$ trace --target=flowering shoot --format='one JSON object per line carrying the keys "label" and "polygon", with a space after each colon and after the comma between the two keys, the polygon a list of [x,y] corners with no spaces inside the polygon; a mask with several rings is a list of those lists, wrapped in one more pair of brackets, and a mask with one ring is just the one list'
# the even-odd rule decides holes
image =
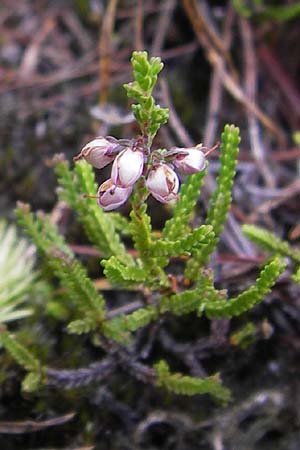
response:
{"label": "flowering shoot", "polygon": [[98,204],[106,211],[113,210],[125,203],[135,187],[136,192],[141,194],[141,188],[146,194],[140,195],[144,202],[149,193],[162,204],[178,198],[179,180],[176,171],[185,175],[193,174],[205,170],[207,156],[213,149],[205,153],[201,144],[188,148],[174,147],[170,149],[152,149],[152,142],[161,125],[167,122],[168,116],[168,109],[156,104],[152,93],[156,83],[158,74],[163,68],[160,58],[148,58],[147,52],[134,52],[131,60],[133,68],[134,81],[124,85],[128,96],[135,99],[137,103],[132,106],[136,120],[140,128],[140,134],[134,139],[117,139],[113,137],[98,137],[86,144],[78,155],[74,157],[75,161],[83,158],[97,169],[101,169],[112,163],[110,179],[103,183],[98,190]]}

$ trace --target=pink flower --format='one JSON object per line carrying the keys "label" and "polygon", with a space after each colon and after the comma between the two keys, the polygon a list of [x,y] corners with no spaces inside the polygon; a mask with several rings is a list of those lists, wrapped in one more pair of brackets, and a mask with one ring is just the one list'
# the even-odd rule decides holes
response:
{"label": "pink flower", "polygon": [[97,195],[98,199],[97,201],[100,207],[102,207],[105,211],[109,211],[117,208],[126,202],[126,201],[132,192],[132,187],[123,188],[115,186],[109,178],[103,183],[99,187]]}
{"label": "pink flower", "polygon": [[[190,148],[174,148],[175,158],[171,161],[177,169],[181,172],[185,174],[193,174],[202,171],[206,168],[206,161],[204,153],[199,149],[201,148],[194,147]],[[179,152],[176,154],[176,150]]]}
{"label": "pink flower", "polygon": [[75,161],[79,159],[83,158],[89,163],[95,167],[95,168],[100,169],[104,167],[113,161],[115,157],[111,152],[119,145],[116,141],[115,143],[109,141],[103,137],[97,137],[84,146],[80,153],[76,156],[74,158]]}
{"label": "pink flower", "polygon": [[112,182],[117,186],[125,188],[134,184],[140,177],[142,173],[144,165],[144,155],[141,151],[137,150],[132,150],[131,148],[127,148],[120,152],[116,157],[112,167],[111,178]]}
{"label": "pink flower", "polygon": [[149,190],[153,196],[159,201],[163,203],[166,203],[173,199],[176,199],[179,187],[179,181],[177,176],[173,169],[171,169],[167,164],[161,164],[151,169],[146,181],[146,185]]}

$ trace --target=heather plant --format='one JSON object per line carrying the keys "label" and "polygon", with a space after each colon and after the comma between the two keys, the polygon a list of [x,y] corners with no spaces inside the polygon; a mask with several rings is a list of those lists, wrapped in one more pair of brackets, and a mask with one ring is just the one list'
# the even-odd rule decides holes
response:
{"label": "heather plant", "polygon": [[[91,243],[100,253],[104,275],[113,288],[127,290],[129,300],[131,290],[139,295],[140,302],[131,302],[116,310],[109,307],[104,293],[99,292],[83,264],[75,256],[71,248],[45,215],[32,213],[28,205],[19,204],[17,210],[18,221],[35,244],[49,268],[66,292],[67,302],[72,305],[74,317],[66,327],[70,334],[89,334],[93,342],[102,347],[108,356],[83,368],[58,370],[48,367],[29,352],[12,334],[4,330],[0,338],[9,353],[29,372],[24,381],[24,389],[31,391],[45,385],[61,388],[73,388],[104,380],[120,366],[138,379],[161,387],[178,394],[192,395],[206,393],[223,402],[228,402],[230,391],[222,385],[219,374],[200,378],[172,371],[166,360],[158,360],[151,366],[141,360],[133,345],[136,332],[140,329],[171,315],[180,317],[192,313],[210,318],[228,318],[239,315],[251,309],[265,297],[285,267],[285,261],[277,255],[265,264],[254,284],[234,297],[227,296],[226,291],[215,288],[213,273],[206,268],[218,243],[232,200],[231,193],[237,160],[239,141],[239,129],[232,125],[226,125],[221,137],[220,150],[220,168],[215,190],[210,200],[205,222],[199,226],[193,226],[195,209],[207,168],[207,157],[210,151],[200,145],[190,148],[154,148],[153,141],[158,130],[168,120],[168,110],[156,104],[152,93],[163,65],[159,58],[148,58],[147,52],[134,52],[131,59],[134,81],[125,86],[128,97],[136,101],[132,108],[141,133],[136,138],[119,140],[111,136],[97,137],[86,145],[75,158],[73,169],[61,154],[55,158],[55,168],[59,185],[58,194],[75,212]],[[173,207],[171,216],[160,231],[152,229],[151,218],[147,211],[147,198],[151,195],[160,203],[170,203]],[[94,169],[100,170],[112,162],[111,177],[97,188]],[[115,211],[110,212],[128,201],[132,208],[128,218]],[[182,274],[173,273],[170,264],[176,258],[181,258]],[[178,172],[187,176],[180,188]],[[134,252],[123,243],[131,241]]]}

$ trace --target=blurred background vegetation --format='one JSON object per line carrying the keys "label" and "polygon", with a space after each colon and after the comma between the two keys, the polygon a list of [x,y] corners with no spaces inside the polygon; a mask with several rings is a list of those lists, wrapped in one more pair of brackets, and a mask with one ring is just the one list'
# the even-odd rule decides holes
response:
{"label": "blurred background vegetation", "polygon": [[[54,154],[62,151],[69,160],[95,135],[113,135],[119,138],[133,137],[137,131],[122,84],[131,80],[130,56],[133,50],[146,49],[150,55],[162,57],[165,67],[156,95],[162,106],[170,107],[170,121],[156,137],[155,146],[189,146],[200,142],[209,147],[215,144],[225,123],[231,122],[240,127],[242,142],[232,210],[219,250],[212,263],[217,283],[234,293],[252,281],[263,254],[245,238],[241,231],[242,223],[261,225],[298,247],[300,234],[299,206],[300,55],[300,8],[297,1],[236,0],[232,1],[160,0],[1,0],[0,11],[0,318],[1,327],[5,325],[42,360],[58,368],[85,366],[102,357],[100,348],[86,337],[68,336],[63,329],[72,312],[71,307],[63,302],[64,292],[58,288],[36,256],[34,247],[22,238],[22,230],[15,228],[14,208],[17,200],[30,203],[34,209],[46,211],[79,256],[87,265],[97,287],[106,289],[100,270],[97,252],[89,246],[71,211],[56,198],[56,181],[50,164]],[[46,389],[33,395],[23,393],[20,385],[23,374],[6,352],[0,349],[0,447],[6,449],[183,449],[223,450],[298,449],[300,445],[299,382],[300,314],[299,286],[291,282],[287,271],[271,296],[249,316],[230,322],[183,318],[180,327],[169,318],[160,331],[150,328],[141,334],[138,341],[145,354],[171,351],[177,368],[186,367],[199,375],[219,370],[234,394],[234,402],[225,410],[205,398],[177,398],[135,382],[125,373],[113,375],[109,385],[97,385],[90,389],[61,391]],[[217,151],[211,159],[204,195],[199,201],[197,221],[201,222],[218,167]],[[170,212],[153,201],[149,204],[157,230]],[[113,306],[122,306],[129,293],[107,290],[106,295]],[[105,169],[97,174],[99,183],[108,177]]]}

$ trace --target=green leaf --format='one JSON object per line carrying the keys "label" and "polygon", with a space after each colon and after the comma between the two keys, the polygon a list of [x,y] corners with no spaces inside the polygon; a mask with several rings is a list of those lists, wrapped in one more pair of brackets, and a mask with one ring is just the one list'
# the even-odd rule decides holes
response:
{"label": "green leaf", "polygon": [[31,372],[26,375],[22,382],[22,391],[30,393],[35,392],[42,387],[42,374],[39,372]]}
{"label": "green leaf", "polygon": [[230,336],[230,342],[232,345],[242,347],[240,348],[245,349],[251,345],[255,339],[255,337],[257,333],[257,327],[251,322],[247,322],[241,329],[234,333]]}
{"label": "green leaf", "polygon": [[75,258],[72,251],[54,226],[48,220],[46,216],[37,216],[32,214],[27,206],[23,206],[17,209],[17,215],[20,221],[27,233],[33,240],[49,266],[60,281],[63,287],[68,289],[70,298],[85,312],[93,311],[95,320],[100,321],[104,319],[106,311],[104,298],[97,292],[83,265]]}
{"label": "green leaf", "polygon": [[292,276],[293,281],[298,284],[300,285],[300,267],[298,267],[295,272]]}
{"label": "green leaf", "polygon": [[171,295],[172,296],[164,296],[160,299],[159,306],[161,313],[167,312],[169,311],[176,315],[180,316],[184,314],[187,314],[198,309],[203,302],[205,302],[205,297],[203,298],[202,294],[203,293],[196,289],[194,290],[187,290],[183,292]]}
{"label": "green leaf", "polygon": [[207,223],[212,225],[216,236],[219,236],[223,229],[226,218],[231,205],[231,192],[233,184],[239,149],[240,136],[239,135],[239,129],[231,125],[226,125],[222,134],[221,139],[220,152],[221,150],[220,163],[220,170],[217,179],[217,187],[210,200],[207,216]]}
{"label": "green leaf", "polygon": [[109,215],[110,220],[112,221],[116,230],[123,236],[130,236],[130,223],[128,219],[120,214],[121,213],[114,212],[110,212]]}
{"label": "green leaf", "polygon": [[174,241],[159,240],[155,242],[153,242],[150,248],[150,254],[154,256],[165,256],[169,257],[182,255],[187,254],[193,250],[191,249],[200,249],[204,246],[209,244],[214,237],[214,233],[212,227],[208,225],[203,225],[200,227],[195,229],[185,236],[178,240]]}
{"label": "green leaf", "polygon": [[207,302],[205,306],[205,312],[208,318],[228,318],[239,315],[251,309],[256,305],[261,302],[271,289],[276,282],[280,274],[284,271],[286,264],[283,260],[278,257],[276,257],[265,265],[256,281],[257,282],[248,289],[237,296],[226,301],[221,301]]}
{"label": "green leaf", "polygon": [[77,259],[68,260],[61,254],[57,254],[53,253],[52,255],[49,254],[48,262],[54,271],[55,275],[60,279],[62,286],[68,289],[69,295],[82,311],[86,313],[93,312],[95,320],[100,322],[104,319],[106,314],[105,301],[103,297],[97,291],[87,273],[83,265]]}
{"label": "green leaf", "polygon": [[226,404],[231,399],[230,391],[221,385],[220,379],[218,374],[210,377],[202,378],[197,378],[184,375],[180,373],[170,373],[169,367],[165,361],[161,360],[154,367],[157,373],[157,384],[174,393],[183,395],[210,394],[218,400]]}
{"label": "green leaf", "polygon": [[15,359],[17,363],[29,371],[38,372],[41,368],[40,363],[24,346],[19,343],[13,335],[5,331],[0,333],[0,341],[5,348],[11,355]]}
{"label": "green leaf", "polygon": [[217,178],[217,186],[210,200],[209,205],[206,222],[207,225],[211,225],[215,234],[215,238],[202,251],[196,250],[193,253],[193,257],[187,264],[185,276],[192,280],[196,280],[200,268],[207,264],[209,258],[215,249],[219,240],[219,236],[223,230],[226,219],[232,202],[231,192],[234,178],[240,139],[239,134],[239,129],[231,125],[226,125],[222,134],[220,149],[221,150],[219,174]]}
{"label": "green leaf", "polygon": [[133,52],[131,60],[133,70],[134,82],[128,83],[124,85],[126,91],[128,96],[137,100],[138,104],[132,105],[134,115],[141,129],[142,136],[147,136],[150,145],[161,124],[167,123],[168,117],[168,109],[155,105],[154,98],[152,97],[152,93],[157,81],[157,76],[163,67],[160,58],[151,58],[149,61],[147,52],[143,51],[144,52]]}
{"label": "green leaf", "polygon": [[287,241],[284,241],[279,238],[273,233],[267,230],[261,228],[254,225],[243,225],[242,230],[246,236],[258,245],[263,248],[273,253],[281,254],[279,255],[290,257],[294,262],[299,263],[300,261],[300,251],[297,249],[293,249]]}
{"label": "green leaf", "polygon": [[96,329],[96,324],[94,319],[90,317],[86,317],[86,318],[73,321],[69,324],[67,328],[69,333],[72,334],[78,334],[78,335],[82,334],[86,334]]}
{"label": "green leaf", "polygon": [[132,200],[133,209],[130,214],[131,222],[130,228],[135,248],[138,253],[139,262],[141,263],[144,270],[147,274],[147,279],[152,283],[157,283],[161,286],[169,286],[169,282],[166,275],[160,266],[165,262],[151,255],[152,241],[152,233],[151,220],[149,216],[146,212],[147,206],[144,204],[140,205],[140,200],[139,195],[135,194]]}
{"label": "green leaf", "polygon": [[130,314],[126,315],[123,319],[124,326],[131,332],[135,331],[140,328],[144,327],[153,321],[154,321],[158,319],[158,311],[156,307],[152,306],[147,306],[149,307],[141,308],[139,309]]}
{"label": "green leaf", "polygon": [[112,284],[117,286],[132,287],[140,284],[146,281],[147,277],[147,274],[144,269],[137,267],[128,266],[124,266],[116,257],[112,256],[109,260],[102,260],[101,263],[104,268],[104,272],[105,276],[109,279]]}
{"label": "green leaf", "polygon": [[71,171],[68,163],[60,158],[56,158],[56,171],[61,188],[59,191],[60,198],[68,203],[72,209],[76,211],[90,241],[106,256],[116,255],[122,262],[129,264],[133,264],[133,260],[123,244],[120,240],[120,236],[115,232],[114,219],[111,220],[108,214],[99,207],[95,199],[83,197],[86,194],[95,196],[97,192],[97,186],[92,166],[83,160],[79,161],[75,164],[74,172]]}
{"label": "green leaf", "polygon": [[120,344],[125,346],[130,345],[131,341],[131,337],[125,324],[123,316],[119,316],[112,319],[105,321],[101,326],[101,330],[106,337]]}

